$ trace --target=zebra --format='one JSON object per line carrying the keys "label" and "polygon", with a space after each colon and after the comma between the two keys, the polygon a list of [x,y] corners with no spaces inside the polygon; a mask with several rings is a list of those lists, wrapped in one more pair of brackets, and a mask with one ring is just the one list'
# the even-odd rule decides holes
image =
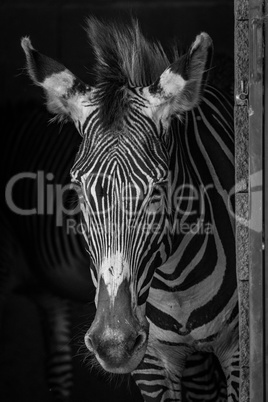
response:
{"label": "zebra", "polygon": [[57,115],[59,120],[71,118],[83,139],[71,171],[71,177],[78,191],[83,220],[83,231],[88,250],[92,277],[96,290],[96,313],[93,323],[85,335],[85,344],[104,370],[114,373],[132,373],[145,401],[181,401],[181,378],[187,356],[196,351],[215,353],[226,376],[228,401],[239,401],[238,303],[235,258],[234,221],[229,195],[234,186],[232,113],[225,98],[213,88],[205,85],[206,73],[211,64],[212,41],[208,34],[200,33],[185,54],[179,57],[175,47],[173,60],[169,60],[160,44],[150,42],[143,37],[136,22],[127,26],[104,23],[93,18],[88,20],[87,32],[96,55],[96,85],[86,85],[61,64],[36,51],[27,37],[22,40],[22,46],[25,51],[29,75],[46,93],[48,110]]}
{"label": "zebra", "polygon": [[[47,358],[47,381],[54,401],[69,401],[72,394],[73,383],[71,338],[70,331],[70,303],[74,301],[92,303],[95,289],[90,279],[88,267],[88,260],[83,237],[74,231],[73,218],[68,222],[69,215],[61,217],[56,212],[57,194],[56,188],[66,188],[68,202],[70,195],[67,170],[71,168],[80,140],[75,135],[75,128],[68,124],[63,125],[59,135],[57,125],[48,123],[50,117],[47,112],[32,102],[7,107],[3,115],[2,125],[5,129],[5,136],[2,141],[6,157],[2,157],[2,182],[6,184],[6,200],[1,199],[1,228],[4,235],[0,246],[1,258],[0,276],[1,274],[0,307],[4,305],[4,300],[13,289],[30,296],[38,306],[44,318],[44,331],[48,353]],[[185,400],[190,401],[201,393],[211,402],[218,402],[221,394],[226,401],[224,380],[218,378],[220,373],[211,356],[196,353],[188,359],[183,375]],[[22,215],[23,211],[28,211],[35,206],[39,213]],[[8,184],[13,181],[12,193]],[[57,226],[56,219],[60,219],[61,225]],[[61,153],[61,159],[53,155]],[[29,247],[34,244],[35,252]]]}

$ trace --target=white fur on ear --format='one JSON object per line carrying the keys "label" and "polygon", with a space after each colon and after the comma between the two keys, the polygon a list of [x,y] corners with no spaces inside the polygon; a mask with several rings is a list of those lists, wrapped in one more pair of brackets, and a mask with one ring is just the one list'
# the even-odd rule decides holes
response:
{"label": "white fur on ear", "polygon": [[163,87],[163,95],[167,98],[169,98],[178,95],[182,91],[186,84],[185,80],[181,75],[174,73],[169,69],[168,69],[163,72],[163,73],[160,78],[159,84],[162,89]]}
{"label": "white fur on ear", "polygon": [[67,69],[65,69],[65,70],[59,73],[55,73],[48,77],[43,81],[42,85],[45,89],[55,93],[55,96],[65,96],[73,87],[75,82],[75,78],[73,74]]}
{"label": "white fur on ear", "polygon": [[85,104],[88,108],[91,90],[90,86],[87,85],[81,81],[70,71],[63,65],[49,57],[38,52],[32,45],[29,37],[25,37],[21,39],[21,44],[26,56],[28,73],[35,84],[42,87],[45,92],[47,100],[47,107],[50,112],[58,115],[60,120],[64,120],[64,116],[70,116],[74,121],[83,120],[85,112]]}
{"label": "white fur on ear", "polygon": [[152,85],[142,88],[141,93],[147,100],[150,105],[154,108],[160,118],[162,113],[165,119],[173,114],[179,114],[192,109],[197,106],[200,100],[203,86],[203,76],[206,70],[208,59],[210,55],[209,52],[212,47],[212,41],[208,34],[202,33],[198,35],[186,54],[181,57],[169,66]]}

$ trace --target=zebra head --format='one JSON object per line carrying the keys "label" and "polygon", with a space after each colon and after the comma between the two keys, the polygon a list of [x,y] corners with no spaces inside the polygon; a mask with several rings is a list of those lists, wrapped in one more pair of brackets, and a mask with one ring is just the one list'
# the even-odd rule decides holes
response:
{"label": "zebra head", "polygon": [[96,316],[85,337],[85,343],[105,370],[116,373],[127,373],[135,369],[141,361],[145,353],[148,340],[149,326],[146,316],[146,301],[155,270],[168,259],[172,252],[172,234],[168,229],[172,213],[168,204],[168,188],[169,172],[172,167],[171,153],[170,122],[174,115],[179,116],[198,105],[212,44],[209,36],[204,33],[199,34],[187,53],[170,63],[161,46],[145,41],[136,23],[129,27],[122,28],[90,19],[88,26],[88,34],[96,55],[96,83],[93,88],[82,82],[61,64],[35,51],[28,37],[21,40],[27,59],[28,72],[35,83],[45,89],[48,109],[62,118],[71,117],[83,139],[71,172],[72,180],[78,185],[83,224],[83,231],[91,258],[91,270],[96,289]]}

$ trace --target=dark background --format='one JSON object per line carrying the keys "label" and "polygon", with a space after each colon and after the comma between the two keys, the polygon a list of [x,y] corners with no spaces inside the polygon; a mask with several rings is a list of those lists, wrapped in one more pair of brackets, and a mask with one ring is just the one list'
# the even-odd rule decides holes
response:
{"label": "dark background", "polygon": [[[43,53],[59,60],[69,69],[85,82],[91,82],[90,70],[93,62],[92,55],[84,29],[86,16],[93,15],[97,17],[125,19],[129,16],[130,12],[139,19],[142,30],[147,37],[160,40],[165,46],[176,35],[184,46],[188,46],[201,31],[207,31],[213,39],[216,56],[214,66],[218,68],[223,54],[232,64],[233,52],[233,0],[181,0],[153,1],[149,0],[137,1],[96,1],[88,0],[44,1],[2,0],[0,7],[0,85],[1,103],[16,104],[21,101],[34,100],[40,104],[43,98],[40,89],[33,86],[23,69],[25,65],[24,54],[20,46],[20,38],[26,35],[30,36],[34,47]],[[0,348],[0,401],[5,402],[47,402],[49,397],[44,378],[44,366],[45,356],[43,335],[40,316],[36,306],[27,295],[19,295],[9,296],[4,311]],[[100,375],[89,372],[85,365],[82,365],[82,357],[74,357],[75,375],[74,402],[140,401],[139,393],[133,385],[128,385],[128,380],[116,387],[116,381],[109,382]],[[73,309],[73,335],[75,339],[89,307],[77,304]],[[226,73],[231,80],[232,68],[229,64]],[[75,340],[73,344],[74,355],[78,352]]]}

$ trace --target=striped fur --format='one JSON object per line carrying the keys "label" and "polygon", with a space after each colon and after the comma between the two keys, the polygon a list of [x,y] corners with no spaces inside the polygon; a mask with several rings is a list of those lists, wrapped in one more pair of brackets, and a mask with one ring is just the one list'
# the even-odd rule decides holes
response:
{"label": "striped fur", "polygon": [[183,374],[182,391],[182,401],[194,402],[207,401],[208,399],[220,402],[226,402],[227,397],[226,388],[226,382],[219,363],[213,354],[207,354],[193,353],[187,361]]}

